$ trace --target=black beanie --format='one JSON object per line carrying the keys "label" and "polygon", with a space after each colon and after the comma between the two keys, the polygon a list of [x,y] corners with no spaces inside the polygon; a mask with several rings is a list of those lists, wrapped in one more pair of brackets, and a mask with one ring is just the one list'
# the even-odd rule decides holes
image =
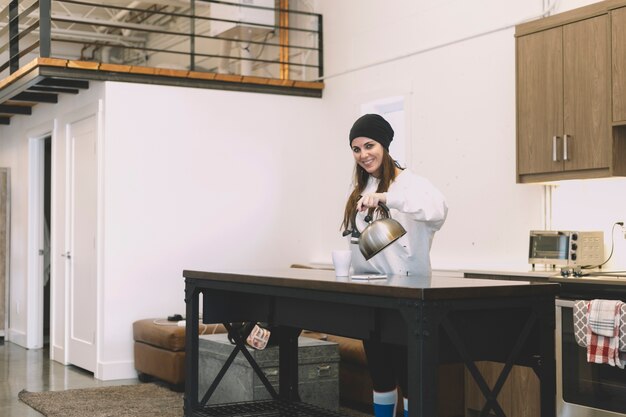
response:
{"label": "black beanie", "polygon": [[381,144],[387,151],[392,140],[393,140],[394,132],[390,124],[381,116],[377,114],[366,114],[357,119],[350,130],[349,139],[350,146],[351,146],[352,140],[359,137],[366,137],[374,140]]}

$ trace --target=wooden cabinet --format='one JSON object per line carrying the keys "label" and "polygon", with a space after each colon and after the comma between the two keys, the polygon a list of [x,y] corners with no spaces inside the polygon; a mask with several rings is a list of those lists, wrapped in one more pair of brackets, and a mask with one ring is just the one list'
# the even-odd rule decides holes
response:
{"label": "wooden cabinet", "polygon": [[[539,381],[532,368],[517,366],[513,366],[511,373],[499,393],[497,401],[507,417],[535,417],[540,415],[540,402]],[[470,373],[466,369],[465,376],[465,402],[466,408],[465,417],[478,417],[485,404],[485,399]],[[488,386],[493,389],[504,366],[502,363],[484,361],[476,362],[476,366],[483,376]]]}
{"label": "wooden cabinet", "polygon": [[626,7],[611,11],[612,59],[612,75],[612,90],[613,104],[612,108],[613,118],[613,122],[621,124],[626,124]]}
{"label": "wooden cabinet", "polygon": [[611,160],[610,115],[610,78],[609,19],[607,14],[563,26],[564,105],[563,118],[563,158],[564,170],[609,169]]}
{"label": "wooden cabinet", "polygon": [[517,182],[534,182],[566,179],[603,177],[626,174],[625,127],[613,122],[618,118],[626,124],[626,11],[609,9],[617,2],[603,2],[541,20],[520,25],[516,28],[517,114]]}
{"label": "wooden cabinet", "polygon": [[[532,368],[514,365],[508,378],[499,393],[497,400],[507,417],[535,417],[540,415],[540,388],[539,379]],[[478,417],[486,401],[476,383],[466,367],[465,374],[465,417]],[[503,363],[487,361],[480,361],[475,364],[489,387],[493,389],[504,367]],[[498,275],[494,273],[476,273],[466,272],[463,277],[468,278],[524,281],[545,282],[546,277],[509,275]],[[493,410],[488,416],[494,416]]]}
{"label": "wooden cabinet", "polygon": [[561,171],[563,167],[557,154],[557,137],[563,131],[563,81],[562,27],[535,33],[517,39],[517,71],[518,163],[518,175]]}

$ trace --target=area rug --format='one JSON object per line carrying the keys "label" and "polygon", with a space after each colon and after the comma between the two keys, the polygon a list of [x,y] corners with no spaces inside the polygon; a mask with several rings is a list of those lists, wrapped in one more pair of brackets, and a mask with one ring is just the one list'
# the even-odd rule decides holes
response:
{"label": "area rug", "polygon": [[[20,400],[47,417],[181,417],[183,413],[183,394],[174,392],[168,389],[152,383],[129,385],[76,389],[63,391],[29,392],[23,389],[18,395]],[[369,414],[342,407],[339,412],[351,417],[369,417]]]}
{"label": "area rug", "polygon": [[145,417],[151,416],[170,417],[181,417],[183,413],[183,394],[174,392],[168,389],[154,384],[143,384],[77,389],[63,391],[29,392],[23,389],[18,395],[19,399],[45,416],[50,417]]}

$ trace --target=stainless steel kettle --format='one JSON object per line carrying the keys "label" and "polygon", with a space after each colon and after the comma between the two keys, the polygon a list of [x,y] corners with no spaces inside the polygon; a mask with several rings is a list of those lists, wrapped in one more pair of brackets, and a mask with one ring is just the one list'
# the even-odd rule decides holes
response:
{"label": "stainless steel kettle", "polygon": [[379,206],[383,211],[385,217],[377,220],[373,221],[372,216],[367,215],[364,220],[370,224],[362,232],[359,232],[356,225],[356,211],[352,220],[353,230],[347,230],[343,232],[344,237],[350,234],[354,237],[359,238],[359,249],[367,261],[391,244],[407,233],[403,226],[397,221],[392,219],[388,207],[383,203],[379,201]]}

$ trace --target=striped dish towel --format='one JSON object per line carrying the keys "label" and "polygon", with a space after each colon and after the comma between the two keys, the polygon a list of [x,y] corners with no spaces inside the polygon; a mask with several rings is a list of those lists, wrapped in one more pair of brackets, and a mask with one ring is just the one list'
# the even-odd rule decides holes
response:
{"label": "striped dish towel", "polygon": [[587,360],[592,363],[607,364],[624,369],[624,359],[626,359],[626,355],[619,353],[619,341],[620,317],[622,302],[618,300],[590,300],[588,307],[587,348]]}

